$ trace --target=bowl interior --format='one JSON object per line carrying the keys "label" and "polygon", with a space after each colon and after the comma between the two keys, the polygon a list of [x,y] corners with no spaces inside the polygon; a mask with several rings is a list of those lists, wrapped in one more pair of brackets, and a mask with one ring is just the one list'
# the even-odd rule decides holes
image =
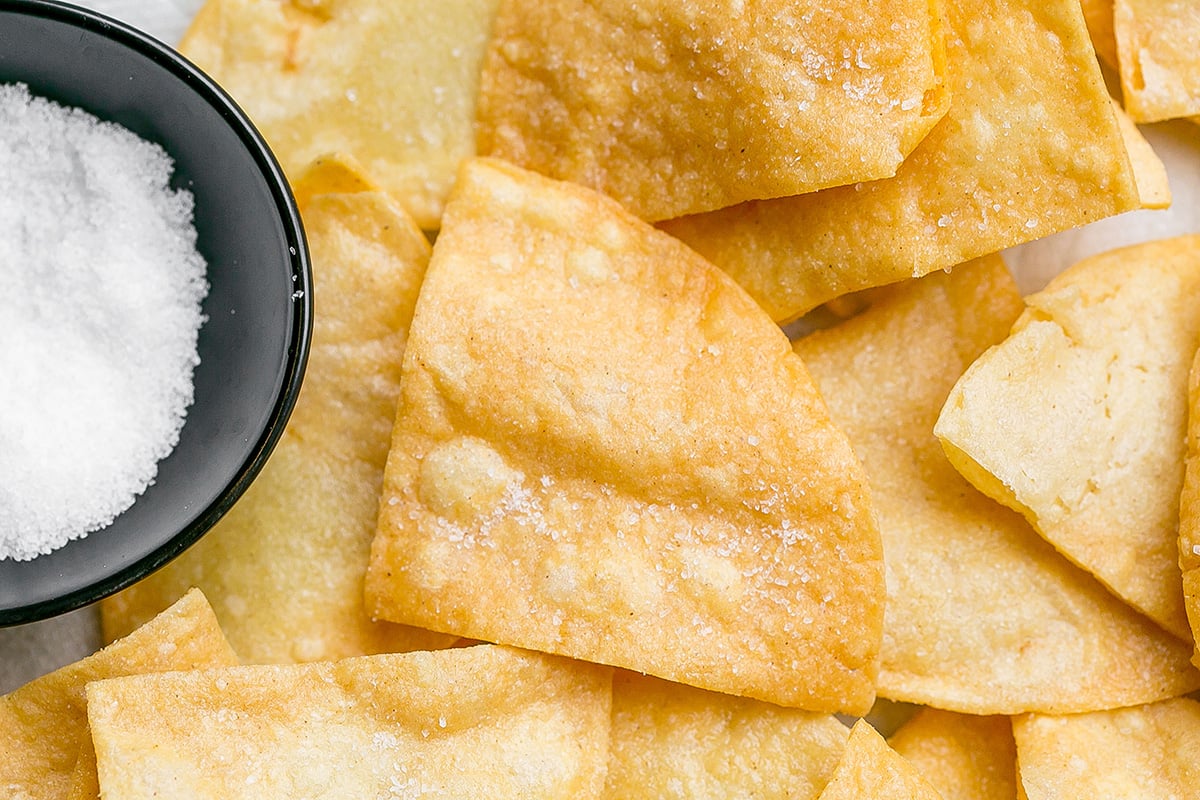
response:
{"label": "bowl interior", "polygon": [[[174,452],[160,463],[156,480],[113,525],[30,562],[0,561],[0,625],[30,621],[79,607],[124,587],[178,555],[224,514],[249,484],[280,435],[300,386],[311,322],[310,278],[303,235],[292,197],[274,159],[239,110],[210,81],[166,47],[144,35],[92,13],[52,3],[0,1],[0,83],[25,82],[32,93],[118,123],[163,147],[175,161],[174,185],[193,192],[199,251],[207,261],[209,292],[202,308],[207,318],[199,333],[200,362],[194,374],[195,396]],[[79,386],[79,403],[88,403],[87,386]]]}

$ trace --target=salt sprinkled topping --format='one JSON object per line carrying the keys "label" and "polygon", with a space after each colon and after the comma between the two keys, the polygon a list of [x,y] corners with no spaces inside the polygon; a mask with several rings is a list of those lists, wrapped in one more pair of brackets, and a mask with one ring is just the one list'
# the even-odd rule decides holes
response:
{"label": "salt sprinkled topping", "polygon": [[111,523],[155,478],[158,462],[175,447],[192,398],[202,300],[207,291],[204,261],[196,250],[192,194],[168,188],[173,165],[164,151],[121,127],[31,95],[24,85],[0,85],[0,285],[0,487],[0,559],[28,560]]}

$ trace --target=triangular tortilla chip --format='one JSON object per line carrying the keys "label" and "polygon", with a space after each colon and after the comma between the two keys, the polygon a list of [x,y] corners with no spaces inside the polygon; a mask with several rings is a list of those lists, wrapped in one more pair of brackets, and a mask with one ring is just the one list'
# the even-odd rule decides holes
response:
{"label": "triangular tortilla chip", "polygon": [[938,4],[923,0],[894,0],[864,4],[855,0],[776,0],[736,5],[722,0],[659,0],[634,6],[624,0],[559,0],[537,3],[501,0],[493,40],[484,63],[479,104],[479,151],[559,179],[576,181],[611,195],[642,219],[660,220],[722,208],[748,200],[787,196],[894,175],[899,164],[945,113],[951,100],[944,85],[945,55]]}
{"label": "triangular tortilla chip", "polygon": [[1121,84],[1125,108],[1137,122],[1150,122],[1200,114],[1200,5],[1193,0],[1116,0],[1114,7],[1114,23]]}
{"label": "triangular tortilla chip", "polygon": [[1130,246],[1086,259],[1055,277],[1044,290],[1026,298],[1029,305],[1005,341],[975,362],[950,393],[935,430],[958,469],[982,491],[1025,514],[1043,536],[1074,562],[1091,572],[1118,595],[1174,633],[1191,640],[1184,609],[1177,549],[1178,504],[1183,478],[1187,374],[1200,337],[1200,235]]}
{"label": "triangular tortilla chip", "polygon": [[1149,209],[1164,209],[1170,206],[1172,197],[1165,164],[1157,154],[1132,119],[1114,100],[1114,107],[1133,171],[1141,207]]}
{"label": "triangular tortilla chip", "polygon": [[725,800],[734,796],[763,800],[815,800],[828,783],[842,755],[848,734],[847,728],[832,715],[784,708],[758,701],[718,694],[620,670],[613,677],[613,716],[605,797],[609,800],[628,800],[632,798],[679,798]]}
{"label": "triangular tortilla chip", "polygon": [[1010,718],[1003,716],[972,716],[926,707],[920,711],[888,740],[888,744],[915,767],[942,795],[945,800],[1015,800],[1017,789],[1016,753]]}
{"label": "triangular tortilla chip", "polygon": [[313,262],[315,318],[313,338],[304,385],[287,428],[264,469],[236,506],[199,542],[165,568],[102,604],[104,630],[110,640],[137,625],[191,585],[204,588],[234,649],[248,663],[279,663],[320,660],[448,645],[453,638],[385,623],[371,623],[363,607],[363,580],[373,536],[407,330],[430,251],[429,243],[393,199],[369,190],[369,179],[335,156],[319,162],[296,186]]}
{"label": "triangular tortilla chip", "polygon": [[1022,306],[1016,288],[997,257],[894,287],[890,300],[877,302],[863,315],[799,341],[796,346],[867,469],[884,544],[888,589],[879,691],[884,696],[970,713],[1009,714],[1025,710],[1083,711],[1162,699],[1200,686],[1200,676],[1188,667],[1189,648],[1109,594],[1098,582],[1060,557],[1020,516],[979,493],[954,470],[933,434],[934,421],[956,379],[980,352],[1003,336]]}
{"label": "triangular tortilla chip", "polygon": [[90,681],[122,675],[234,665],[237,661],[201,591],[192,590],[161,614],[122,639],[84,659],[35,680],[0,699],[0,795],[15,800],[58,800],[71,792],[77,766],[82,773],[95,772],[95,765],[81,749],[88,735],[84,686]]}
{"label": "triangular tortilla chip", "polygon": [[1028,800],[1094,800],[1098,798],[1195,798],[1200,782],[1200,703],[1182,697],[1139,707],[1063,717],[1032,715],[1014,718],[1013,725],[1022,784]]}
{"label": "triangular tortilla chip", "polygon": [[182,52],[213,76],[250,115],[292,179],[318,157],[333,151],[350,153],[428,230],[438,227],[444,201],[460,161],[474,154],[474,120],[480,70],[498,0],[409,0],[400,3],[389,0],[207,0],[179,45]]}
{"label": "triangular tortilla chip", "polygon": [[[1200,642],[1200,350],[1198,350],[1190,371],[1188,383],[1188,421],[1186,445],[1185,477],[1180,499],[1179,538],[1179,555],[1186,611],[1194,641]],[[1194,663],[1200,664],[1200,645],[1193,658]]]}
{"label": "triangular tortilla chip", "polygon": [[1082,0],[1081,4],[1090,37],[1097,54],[1104,63],[1111,67],[1115,68],[1118,62],[1114,26],[1114,0]]}
{"label": "triangular tortilla chip", "polygon": [[130,800],[170,797],[198,800],[419,797],[599,798],[603,787],[611,709],[611,670],[488,645],[443,651],[367,656],[319,664],[250,666],[101,681],[88,686],[88,718],[92,728],[103,797]]}
{"label": "triangular tortilla chip", "polygon": [[882,737],[865,721],[860,720],[852,727],[845,751],[832,779],[820,796],[821,800],[942,800],[941,795],[918,771],[915,767],[889,747]]}
{"label": "triangular tortilla chip", "polygon": [[494,160],[480,159],[466,164],[450,203],[413,320],[367,587],[370,611],[385,619],[629,668],[699,687],[817,710],[865,710],[872,702],[884,585],[879,541],[859,464],[782,333],[729,278],[670,237],[631,216],[613,201],[581,186],[557,182]]}
{"label": "triangular tortilla chip", "polygon": [[796,197],[749,204],[664,224],[667,229],[731,274],[778,320],[787,321],[839,294],[920,275],[1138,206],[1136,187],[1109,98],[1083,23],[1079,0],[968,0],[946,4],[948,73],[953,101],[951,110],[901,166],[895,178]]}

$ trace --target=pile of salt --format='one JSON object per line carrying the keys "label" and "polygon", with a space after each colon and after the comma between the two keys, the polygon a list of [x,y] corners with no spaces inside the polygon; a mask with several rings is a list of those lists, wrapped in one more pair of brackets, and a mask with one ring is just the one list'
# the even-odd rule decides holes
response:
{"label": "pile of salt", "polygon": [[190,193],[169,188],[173,164],[164,151],[121,127],[32,96],[24,85],[0,85],[0,474],[0,559],[28,560],[109,524],[154,480],[159,462],[175,447],[192,397],[206,268],[197,250]]}

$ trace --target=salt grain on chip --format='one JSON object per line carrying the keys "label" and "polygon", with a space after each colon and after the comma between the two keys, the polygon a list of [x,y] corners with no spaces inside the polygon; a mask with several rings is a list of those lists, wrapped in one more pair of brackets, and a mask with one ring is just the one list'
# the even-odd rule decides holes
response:
{"label": "salt grain on chip", "polygon": [[866,711],[872,700],[884,594],[879,541],[860,466],[781,331],[729,278],[677,242],[590,189],[545,178],[494,160],[479,159],[464,166],[437,242],[411,329],[367,585],[369,611],[393,621],[620,666],[713,690],[818,710]]}

